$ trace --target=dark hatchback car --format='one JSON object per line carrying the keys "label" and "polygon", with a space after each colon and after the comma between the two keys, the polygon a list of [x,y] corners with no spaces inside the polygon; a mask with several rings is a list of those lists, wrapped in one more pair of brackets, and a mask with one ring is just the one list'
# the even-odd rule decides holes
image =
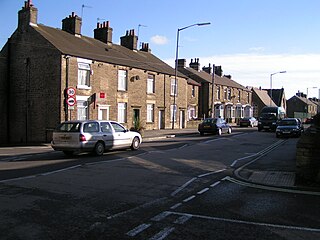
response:
{"label": "dark hatchback car", "polygon": [[304,130],[303,126],[301,122],[299,119],[293,118],[285,118],[279,121],[278,122],[276,130],[276,137],[299,137]]}
{"label": "dark hatchback car", "polygon": [[231,127],[224,119],[220,118],[207,118],[203,120],[203,122],[198,125],[198,130],[200,134],[200,135],[204,135],[204,133],[209,133],[221,135],[223,133],[229,133],[229,135],[232,131],[232,129]]}
{"label": "dark hatchback car", "polygon": [[256,118],[252,117],[246,117],[248,118],[244,118],[240,119],[239,125],[241,126],[239,127],[249,127],[247,126],[253,127],[257,127],[258,125],[258,120]]}

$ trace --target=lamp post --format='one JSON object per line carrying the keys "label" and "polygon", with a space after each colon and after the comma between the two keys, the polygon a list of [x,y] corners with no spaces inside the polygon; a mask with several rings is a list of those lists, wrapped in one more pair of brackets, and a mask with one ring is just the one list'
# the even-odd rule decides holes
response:
{"label": "lamp post", "polygon": [[208,22],[204,22],[206,23],[198,23],[187,26],[182,28],[178,28],[177,33],[176,50],[175,67],[175,76],[174,93],[174,100],[172,112],[172,129],[174,129],[175,116],[176,112],[176,103],[177,85],[177,77],[178,59],[178,53],[179,35],[180,31],[184,30],[191,27],[198,26],[210,25],[212,23]]}
{"label": "lamp post", "polygon": [[286,71],[281,71],[277,72],[270,74],[270,105],[271,107],[272,99],[272,76],[279,73],[286,73]]}
{"label": "lamp post", "polygon": [[307,96],[307,100],[308,98],[308,89],[316,89],[318,87],[311,87],[307,88],[307,95],[306,93]]}

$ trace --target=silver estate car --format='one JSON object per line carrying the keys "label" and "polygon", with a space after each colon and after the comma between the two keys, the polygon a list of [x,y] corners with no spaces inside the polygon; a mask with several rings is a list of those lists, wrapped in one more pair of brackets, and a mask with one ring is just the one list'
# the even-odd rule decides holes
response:
{"label": "silver estate car", "polygon": [[142,139],[141,135],[137,132],[129,131],[119,123],[114,121],[102,121],[90,120],[80,121],[67,121],[62,123],[54,130],[51,145],[54,150],[63,151],[67,155],[71,155],[76,152],[92,152],[98,156],[102,155],[106,150],[120,148],[130,148],[133,150],[137,150],[140,146]]}

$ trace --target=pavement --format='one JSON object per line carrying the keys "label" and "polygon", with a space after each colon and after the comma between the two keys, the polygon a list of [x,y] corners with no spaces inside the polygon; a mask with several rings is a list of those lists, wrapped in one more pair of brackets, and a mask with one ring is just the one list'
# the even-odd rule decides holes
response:
{"label": "pavement", "polygon": [[[285,160],[281,158],[277,159],[277,161],[268,162],[268,159],[264,158],[251,160],[250,164],[246,164],[235,170],[235,181],[245,182],[249,184],[253,184],[272,187],[276,188],[303,191],[308,191],[315,192],[320,194],[320,186],[313,186],[297,185],[295,177],[295,154],[293,155],[287,155]],[[159,130],[145,130],[142,135],[145,142],[150,141],[154,141],[167,138],[173,138],[180,136],[194,135],[199,134],[197,129],[163,129]],[[44,144],[40,146],[20,146],[16,148],[20,148],[25,149],[26,154],[35,154],[51,150],[50,144]],[[6,156],[7,157],[14,156],[14,152],[12,153],[12,147],[0,147],[0,157]],[[256,162],[263,165],[263,169],[268,169],[268,171],[260,170],[258,164]],[[286,162],[286,166],[283,165],[284,160]],[[11,150],[11,153],[5,154]]]}

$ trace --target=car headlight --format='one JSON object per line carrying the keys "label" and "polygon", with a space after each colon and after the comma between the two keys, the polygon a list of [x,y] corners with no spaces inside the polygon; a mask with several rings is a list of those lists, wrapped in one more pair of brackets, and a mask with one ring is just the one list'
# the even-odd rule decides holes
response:
{"label": "car headlight", "polygon": [[272,125],[276,125],[278,123],[274,122],[273,121]]}
{"label": "car headlight", "polygon": [[258,124],[262,124],[259,120]]}

